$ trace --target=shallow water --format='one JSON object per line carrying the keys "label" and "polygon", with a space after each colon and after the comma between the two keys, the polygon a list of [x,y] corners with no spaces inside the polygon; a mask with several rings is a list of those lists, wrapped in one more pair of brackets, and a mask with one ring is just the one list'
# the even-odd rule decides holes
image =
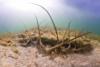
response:
{"label": "shallow water", "polygon": [[[37,20],[33,17],[35,16],[30,14],[29,16],[25,15],[24,14],[24,18],[23,15],[19,15],[19,13],[16,18],[16,15],[11,16],[13,17],[9,16],[7,17],[9,17],[8,19],[5,15],[5,18],[2,18],[1,16],[0,21],[1,21],[0,24],[0,34],[4,33],[5,32],[17,32],[26,31],[24,30],[29,29],[37,26],[36,21]],[[76,20],[71,20],[71,29],[73,29],[81,31],[87,31],[92,32],[96,34],[100,35],[100,29],[99,31],[100,25],[100,21],[95,19],[89,19],[91,20],[87,19],[89,20],[80,19],[82,20],[78,19]],[[65,18],[65,16],[59,17],[53,16],[53,18],[57,27],[63,28],[67,28],[68,26],[68,24],[70,20]],[[48,16],[47,16],[43,18],[42,19],[40,15],[38,18],[40,26],[43,27],[52,27],[53,29],[52,24]]]}
{"label": "shallow water", "polygon": [[[52,27],[52,24],[50,19],[45,11],[39,7],[33,6],[34,5],[27,3],[29,2],[25,3],[24,2],[20,3],[18,0],[18,5],[16,1],[15,3],[13,2],[8,2],[4,1],[3,3],[1,0],[0,7],[0,34],[2,34],[6,32],[17,32],[26,31],[24,30],[29,29],[33,27],[36,27],[36,20],[34,16],[37,16],[39,21],[40,26]],[[69,1],[69,3],[65,5],[65,2],[63,3],[59,1],[54,0],[53,2],[53,0],[51,1],[50,2],[53,3],[51,6],[49,2],[46,3],[49,3],[47,4],[41,4],[46,7],[52,16],[54,20],[57,27],[63,28],[67,28],[69,21],[71,21],[71,28],[76,30],[85,31],[89,31],[94,33],[100,35],[100,29],[99,31],[100,25],[100,19],[98,14],[98,17],[95,13],[89,12],[86,10],[85,9],[83,10],[76,6],[71,5]],[[53,5],[53,4],[57,3],[55,4],[57,5]],[[62,11],[61,9],[62,7]]]}
{"label": "shallow water", "polygon": [[[96,34],[100,35],[100,30],[99,29],[100,23],[98,22],[93,23],[89,22],[72,22],[71,25],[71,29],[82,31],[85,32],[83,31],[88,31],[93,33]],[[7,32],[18,32],[25,31],[27,28],[27,30],[32,28],[33,26],[34,28],[34,25],[30,25],[26,24],[26,26],[21,23],[19,24],[15,23],[17,24],[12,25],[14,26],[8,24],[7,26],[6,24],[6,27],[0,24],[0,32],[1,34]],[[56,26],[60,28],[64,28],[68,27],[68,23],[66,22],[61,22],[63,21],[59,22],[56,22]],[[44,22],[44,28],[45,26],[46,22],[45,24]],[[50,22],[49,23],[50,25]],[[36,25],[35,24],[35,26],[36,26]],[[49,25],[48,24],[48,26],[49,26]]]}

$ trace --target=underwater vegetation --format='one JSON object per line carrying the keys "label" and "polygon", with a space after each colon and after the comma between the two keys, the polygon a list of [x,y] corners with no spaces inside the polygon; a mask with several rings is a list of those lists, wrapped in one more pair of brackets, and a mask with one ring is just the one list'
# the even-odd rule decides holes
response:
{"label": "underwater vegetation", "polygon": [[[31,46],[35,44],[39,50],[43,52],[43,53],[50,54],[59,54],[74,53],[84,53],[91,52],[93,50],[93,46],[90,41],[92,40],[88,38],[87,39],[87,35],[88,35],[92,32],[75,32],[71,30],[71,22],[68,23],[68,28],[65,30],[58,30],[54,21],[48,10],[44,7],[40,5],[32,3],[32,4],[40,7],[47,13],[51,20],[54,30],[44,29],[40,28],[40,26],[37,16],[35,16],[36,21],[37,25],[37,28],[31,30],[31,33],[30,31],[26,31],[22,33],[17,35],[14,37],[13,38],[4,40],[0,39],[0,44],[7,46],[12,46],[16,45],[16,42],[20,44],[21,46],[26,47]],[[17,36],[17,40],[16,38]]]}
{"label": "underwater vegetation", "polygon": [[[92,23],[93,21],[92,21],[90,16],[88,16],[89,18],[87,18],[87,16],[79,16],[81,13],[79,13],[81,11],[77,12],[77,10],[73,11],[73,9],[72,9],[72,13],[69,8],[68,8],[69,9],[67,14],[67,6],[65,6],[66,12],[64,11],[64,8],[60,8],[63,7],[63,2],[62,5],[60,5],[60,2],[58,6],[56,3],[58,3],[58,2],[55,2],[55,4],[51,2],[51,5],[48,4],[49,3],[49,1],[54,1],[54,0],[47,0],[48,3],[45,2],[43,6],[42,3],[35,4],[35,2],[34,3],[31,2],[31,3],[27,3],[25,2],[25,4],[19,4],[20,3],[20,1],[18,2],[18,4],[15,3],[12,3],[11,7],[13,7],[12,10],[9,9],[11,11],[14,10],[14,13],[15,15],[12,16],[10,16],[10,13],[8,11],[10,19],[12,21],[11,23],[9,23],[10,21],[6,20],[8,22],[7,26],[6,25],[3,25],[8,28],[9,27],[10,28],[10,30],[6,28],[4,29],[3,26],[0,27],[3,28],[2,30],[3,32],[2,33],[0,28],[0,34],[2,35],[0,36],[0,67],[100,67],[100,36],[98,36],[96,35],[96,32],[93,32],[95,30],[95,27],[92,27],[93,24],[95,26],[94,23]],[[13,7],[13,4],[15,5],[16,4],[16,7],[18,5],[18,9],[14,10],[15,7]],[[88,20],[91,20],[92,22],[87,23],[88,22]],[[91,26],[92,28],[91,28],[92,30],[89,30],[90,27],[87,26]],[[18,15],[16,15],[17,13],[16,12],[20,13]],[[69,16],[65,16],[65,13],[66,15],[70,15],[70,17]],[[6,15],[4,16],[5,20],[8,16],[5,18]],[[42,2],[46,1],[46,0],[41,1]],[[27,6],[24,8],[24,5]],[[36,0],[40,2],[40,0]],[[64,15],[62,11],[64,11]],[[11,26],[11,25],[15,25],[15,26]],[[85,15],[84,11],[82,10]],[[23,5],[22,8],[21,5]],[[86,19],[89,19],[86,21]],[[18,25],[15,24],[18,23]],[[87,25],[87,24],[90,24],[90,25]],[[45,6],[47,4],[47,6]],[[54,10],[54,12],[52,12]],[[4,12],[4,14],[6,13]],[[99,26],[99,24],[97,24]],[[31,0],[34,1],[34,0]],[[42,10],[43,10],[43,13]],[[12,12],[11,13],[13,14]],[[75,13],[75,14],[72,14]],[[75,17],[72,17],[75,16]],[[11,27],[8,26],[11,26]],[[15,30],[15,31],[12,31]],[[69,6],[70,7],[70,5]],[[16,20],[15,19],[16,18]],[[82,22],[82,24],[81,23]],[[20,24],[21,23],[21,25]]]}
{"label": "underwater vegetation", "polygon": [[[24,39],[20,41],[22,42],[26,42],[26,44],[25,45],[21,45],[25,47],[26,47],[30,45],[31,44],[32,45],[34,41],[37,41],[37,44],[40,51],[42,50],[43,51],[48,54],[57,53],[61,53],[76,52],[89,52],[93,50],[93,48],[91,44],[89,39],[85,37],[87,35],[91,33],[92,32],[87,32],[79,34],[78,33],[73,36],[70,28],[71,22],[69,22],[68,26],[68,30],[66,30],[63,32],[64,31],[59,31],[61,33],[65,33],[63,35],[59,35],[58,31],[56,26],[54,21],[52,17],[47,9],[40,5],[36,4],[33,3],[33,4],[38,6],[42,8],[46,11],[50,18],[52,22],[54,29],[54,30],[56,34],[53,35],[56,36],[57,37],[51,38],[49,37],[53,36],[50,34],[47,38],[46,35],[48,35],[48,33],[46,34],[47,33],[43,32],[44,30],[45,29],[41,30],[40,25],[38,21],[38,19],[35,15],[37,25],[37,29],[38,31],[39,32],[35,33],[39,35],[34,37],[31,36],[27,39],[29,40],[22,38]],[[25,37],[23,34],[21,37]],[[50,30],[49,33],[52,33]],[[60,38],[58,37],[61,36]]]}

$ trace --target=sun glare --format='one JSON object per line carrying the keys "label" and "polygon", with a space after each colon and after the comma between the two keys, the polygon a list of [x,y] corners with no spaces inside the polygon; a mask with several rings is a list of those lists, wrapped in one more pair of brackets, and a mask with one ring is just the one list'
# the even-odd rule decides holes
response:
{"label": "sun glare", "polygon": [[[4,4],[13,9],[14,9],[22,11],[26,11],[32,9],[33,8],[33,4],[31,3],[35,3],[43,6],[49,7],[56,6],[55,3],[56,3],[57,5],[56,0],[52,1],[54,0],[27,0],[29,1],[23,0],[5,0],[2,2],[6,3]],[[34,7],[35,9],[35,6]]]}

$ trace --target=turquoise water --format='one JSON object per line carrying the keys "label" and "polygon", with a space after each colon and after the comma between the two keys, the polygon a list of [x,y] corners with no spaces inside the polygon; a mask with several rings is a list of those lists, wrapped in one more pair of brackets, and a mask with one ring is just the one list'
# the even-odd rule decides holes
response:
{"label": "turquoise water", "polygon": [[[49,26],[53,28],[52,25],[51,21],[47,14],[44,10],[39,7],[33,6],[33,4],[27,3],[29,4],[24,3],[26,4],[21,3],[19,7],[19,2],[17,5],[16,1],[14,5],[14,3],[6,3],[6,0],[5,3],[0,4],[0,34],[2,34],[6,32],[20,32],[30,29],[34,27],[36,27],[36,20],[34,16],[36,15],[38,18],[40,26],[49,27]],[[49,3],[45,6],[48,10],[52,16],[54,20],[57,27],[63,28],[67,28],[69,21],[71,21],[71,28],[77,30],[81,31],[85,31],[94,32],[92,33],[100,35],[100,18],[99,14],[98,16],[94,13],[86,11],[87,10],[82,10],[78,8],[77,8],[74,6],[72,6],[68,4],[65,5],[59,1],[58,4],[55,2],[53,2],[57,5],[53,5],[52,3],[46,2]]]}
{"label": "turquoise water", "polygon": [[[99,31],[100,27],[100,23],[98,22],[96,22],[92,23],[94,22],[91,23],[90,21],[86,22],[74,21],[72,21],[71,24],[71,29],[82,31],[88,31],[93,33],[96,34],[100,35],[100,29]],[[11,23],[6,25],[4,24],[1,25],[0,23],[0,33],[2,34],[6,32],[19,32],[24,31],[30,29],[34,27],[36,27],[36,23],[34,20],[33,22],[27,23],[26,24],[20,23],[16,24],[18,23],[12,24]],[[58,21],[60,20],[55,20],[56,26],[60,28],[67,28],[68,24],[68,21],[66,22],[62,20]],[[49,26],[53,28],[51,22],[48,22],[48,21],[44,23],[43,21],[40,22],[41,28],[43,25],[43,27],[47,26],[45,27],[49,27]]]}
{"label": "turquoise water", "polygon": [[[80,21],[72,21],[71,24],[71,29],[82,31],[86,31],[91,32],[95,34],[100,35],[100,21],[91,20],[93,21],[89,20],[86,21],[82,20],[80,20],[82,21],[78,20]],[[59,21],[58,26],[60,27],[65,28],[69,25],[68,24],[67,22],[60,23]]]}
{"label": "turquoise water", "polygon": [[[14,14],[11,15],[13,16],[9,15],[3,15],[4,17],[1,16],[0,19],[0,34],[3,34],[5,32],[19,32],[24,31],[37,26],[35,16],[34,18],[34,14],[30,14],[28,15],[25,13],[21,14],[23,13],[18,13],[17,16],[14,12]],[[85,31],[94,32],[92,33],[100,35],[100,29],[99,31],[100,27],[100,20],[94,18],[92,19],[93,18],[87,19],[82,19],[78,18],[80,19],[75,18],[77,19],[73,18],[75,19],[70,19],[63,15],[60,15],[56,16],[56,14],[51,16],[53,17],[53,18],[57,27],[63,28],[67,28],[69,21],[71,21],[71,28],[77,30],[81,31]],[[48,27],[49,27],[49,26],[53,28],[51,21],[47,14],[45,12],[41,13],[43,12],[39,13],[39,15],[37,15],[39,22],[40,26],[43,27],[41,26],[46,27],[44,26]]]}
{"label": "turquoise water", "polygon": [[[0,22],[1,20],[0,25],[0,34],[2,34],[6,32],[19,32],[24,31],[37,26],[36,21],[36,20],[33,14],[26,15],[25,13],[25,15],[21,13],[21,16],[20,14],[19,16],[20,12],[18,15],[14,14],[12,15],[14,16],[7,16],[9,17],[5,16],[0,18]],[[100,35],[100,29],[99,31],[100,27],[100,20],[96,19],[92,18],[94,19],[84,19],[86,20],[82,19],[71,19],[69,20],[66,16],[60,15],[62,16],[58,16],[54,15],[56,16],[53,15],[53,18],[57,27],[63,28],[67,28],[69,21],[71,21],[71,28],[77,30],[81,31],[85,31],[94,32],[92,33]],[[48,27],[49,27],[49,26],[53,28],[50,18],[49,19],[48,15],[44,15],[43,17],[43,13],[40,13],[38,17],[39,23],[41,27],[46,27],[44,26]]]}

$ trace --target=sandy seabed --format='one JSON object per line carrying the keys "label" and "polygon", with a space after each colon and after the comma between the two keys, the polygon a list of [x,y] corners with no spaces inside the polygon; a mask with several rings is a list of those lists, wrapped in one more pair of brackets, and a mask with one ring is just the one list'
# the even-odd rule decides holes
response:
{"label": "sandy seabed", "polygon": [[[17,43],[18,45],[16,47],[12,46],[6,46],[0,45],[0,67],[100,67],[100,50],[99,46],[98,47],[94,47],[94,49],[91,53],[85,54],[76,54],[78,53],[67,54],[63,56],[59,56],[59,55],[53,58],[52,59],[50,55],[45,56],[39,52],[39,51],[36,46],[32,46],[24,47],[19,45],[19,43]],[[94,40],[90,42],[94,45],[100,45],[100,42],[99,42],[95,40]]]}
{"label": "sandy seabed", "polygon": [[0,67],[100,67],[100,50],[99,48],[95,48],[92,52],[93,53],[85,55],[83,54],[69,54],[65,57],[58,56],[52,59],[51,60],[50,56],[44,56],[38,52],[37,48],[35,47],[30,47],[32,46],[25,48],[26,47],[17,46],[17,48],[19,52],[17,53],[13,52],[13,51],[12,47],[8,47],[0,46]]}

